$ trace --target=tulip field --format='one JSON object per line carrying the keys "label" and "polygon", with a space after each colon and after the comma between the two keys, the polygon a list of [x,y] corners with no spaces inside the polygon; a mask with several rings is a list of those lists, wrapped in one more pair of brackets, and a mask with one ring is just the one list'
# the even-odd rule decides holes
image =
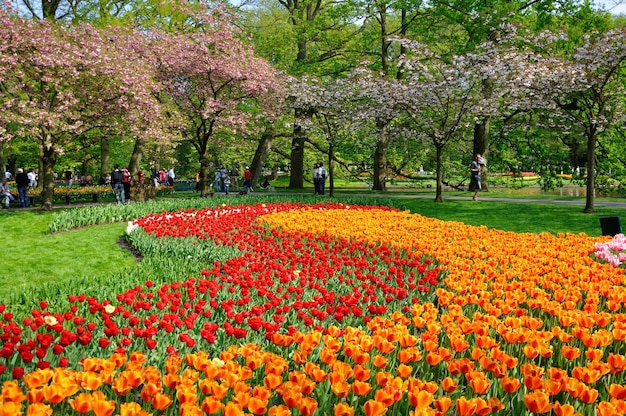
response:
{"label": "tulip field", "polygon": [[366,206],[320,201],[315,203],[273,202],[182,209],[145,215],[128,223],[127,240],[140,251],[203,263],[200,273],[173,282],[160,275],[105,297],[69,292],[63,302],[42,298],[35,309],[0,304],[0,345],[1,415],[340,415],[626,415],[626,288],[623,263],[626,241],[621,237],[590,237],[585,235],[521,234],[433,219],[386,206]]}

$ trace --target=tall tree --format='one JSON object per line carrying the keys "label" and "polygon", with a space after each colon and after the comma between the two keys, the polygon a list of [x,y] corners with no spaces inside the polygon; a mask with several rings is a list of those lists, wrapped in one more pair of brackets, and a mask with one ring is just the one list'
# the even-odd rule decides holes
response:
{"label": "tall tree", "polygon": [[159,124],[158,104],[153,97],[152,69],[146,65],[132,47],[143,40],[143,35],[129,31],[117,30],[100,31],[86,25],[67,27],[44,21],[40,22],[18,19],[0,11],[0,72],[4,75],[0,79],[0,117],[14,128],[4,133],[0,139],[7,140],[16,135],[29,137],[37,142],[41,153],[42,169],[40,176],[43,187],[42,195],[44,208],[51,209],[54,183],[53,170],[59,154],[64,154],[68,145],[95,128],[111,131],[128,130],[137,135],[147,134],[156,135],[154,127]]}
{"label": "tall tree", "polygon": [[403,41],[414,52],[414,57],[408,58],[403,62],[406,69],[406,82],[399,91],[398,100],[405,109],[411,120],[410,124],[414,130],[418,139],[429,141],[436,149],[436,189],[435,202],[443,202],[443,156],[445,147],[452,141],[462,141],[473,121],[476,109],[481,97],[480,92],[481,71],[477,69],[477,60],[471,60],[466,56],[455,56],[448,62],[442,60],[426,47],[415,42]]}
{"label": "tall tree", "polygon": [[552,55],[539,62],[538,66],[541,76],[536,77],[537,83],[537,90],[543,92],[541,96],[554,106],[554,115],[564,117],[567,121],[581,128],[586,139],[586,204],[583,212],[594,212],[595,181],[597,172],[596,155],[598,140],[606,134],[612,125],[622,125],[626,120],[626,49],[626,27],[620,27],[601,34],[590,34],[585,36],[583,45],[577,49],[569,61]]}
{"label": "tall tree", "polygon": [[171,34],[164,33],[154,36],[153,43],[154,57],[159,79],[163,86],[163,95],[161,99],[176,108],[181,117],[180,125],[184,139],[190,141],[197,151],[201,169],[200,175],[201,195],[208,195],[212,160],[211,147],[225,146],[235,134],[245,133],[251,126],[248,109],[254,102],[269,113],[276,110],[277,101],[274,91],[281,86],[276,71],[264,60],[255,55],[253,49],[238,38],[236,29],[223,14],[216,11],[216,15],[209,15],[198,32]]}

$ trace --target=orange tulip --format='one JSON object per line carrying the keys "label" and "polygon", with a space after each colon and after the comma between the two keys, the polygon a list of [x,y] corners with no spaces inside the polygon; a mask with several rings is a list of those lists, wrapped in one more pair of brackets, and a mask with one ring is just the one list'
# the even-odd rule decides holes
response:
{"label": "orange tulip", "polygon": [[274,390],[275,389],[281,384],[282,384],[283,380],[282,376],[273,374],[268,374],[264,379],[264,385],[270,389]]}
{"label": "orange tulip", "polygon": [[457,388],[458,384],[458,382],[450,377],[447,377],[442,380],[441,385],[442,388],[444,392],[449,393],[453,392]]}
{"label": "orange tulip", "polygon": [[380,369],[384,368],[386,367],[388,363],[388,359],[384,356],[381,355],[377,355],[373,358],[372,362],[374,366]]}
{"label": "orange tulip", "polygon": [[261,415],[266,413],[267,411],[268,400],[263,400],[255,397],[251,397],[248,402],[247,406],[250,411],[251,412],[256,415]]}
{"label": "orange tulip", "polygon": [[85,393],[81,393],[73,399],[71,399],[68,401],[73,410],[79,413],[84,414],[90,412],[92,409],[92,398],[90,394]]}
{"label": "orange tulip", "polygon": [[222,409],[222,404],[220,400],[214,397],[206,397],[202,402],[201,407],[204,412],[208,414],[215,414],[221,411]]}
{"label": "orange tulip", "polygon": [[483,377],[474,377],[469,380],[469,384],[475,394],[477,394],[481,395],[486,393],[490,386],[490,381],[487,379]]}
{"label": "orange tulip", "polygon": [[[33,403],[28,406],[27,411],[27,416],[53,416],[53,409],[49,405],[41,403]],[[0,414],[6,415],[13,414],[21,414],[17,408],[18,413],[5,413],[4,411],[9,409],[5,409],[4,406],[0,406]],[[12,405],[18,406],[14,403],[8,402]]]}
{"label": "orange tulip", "polygon": [[331,385],[331,389],[334,394],[338,397],[341,398],[345,398],[349,393],[351,391],[351,387],[349,383],[342,381],[340,382],[332,383]]}
{"label": "orange tulip", "polygon": [[529,411],[536,414],[547,413],[552,409],[552,405],[550,402],[549,396],[545,393],[541,391],[535,391],[531,393],[527,393],[524,397],[524,402]]}
{"label": "orange tulip", "polygon": [[47,386],[42,389],[45,400],[51,404],[57,404],[63,401],[66,397],[66,392],[65,388],[57,384],[53,384],[48,386]]}
{"label": "orange tulip", "polygon": [[395,403],[395,396],[393,392],[389,391],[386,389],[379,389],[374,392],[374,400],[377,402],[381,403],[386,406],[384,407],[389,407]]}
{"label": "orange tulip", "polygon": [[157,410],[161,411],[166,409],[167,408],[172,404],[172,400],[169,395],[161,393],[157,393],[151,402],[152,406]]}
{"label": "orange tulip", "polygon": [[291,416],[291,410],[287,407],[283,405],[279,405],[277,406],[272,406],[268,411],[268,415],[271,416]]}
{"label": "orange tulip", "polygon": [[243,409],[239,404],[232,402],[228,402],[223,408],[222,412],[224,416],[241,416],[244,414]]}
{"label": "orange tulip", "polygon": [[463,395],[457,399],[455,405],[457,414],[460,416],[470,416],[475,414],[477,403],[474,401],[466,399]]}
{"label": "orange tulip", "polygon": [[626,387],[621,385],[616,384],[612,383],[608,389],[608,391],[610,396],[615,399],[622,400],[626,399]]}
{"label": "orange tulip", "polygon": [[543,386],[543,382],[541,378],[536,376],[528,376],[524,377],[524,385],[530,390],[534,390],[541,389]]}
{"label": "orange tulip", "polygon": [[434,366],[438,365],[443,359],[439,354],[431,352],[429,352],[426,357],[426,360],[429,365]]}
{"label": "orange tulip", "polygon": [[352,385],[352,389],[354,393],[358,396],[365,396],[369,394],[371,392],[372,388],[371,384],[366,382],[362,382],[356,379]]}
{"label": "orange tulip", "polygon": [[424,390],[419,390],[417,391],[413,391],[409,392],[408,397],[409,401],[413,407],[417,410],[425,409],[430,406],[433,401],[433,394],[430,393]]}
{"label": "orange tulip", "polygon": [[308,397],[304,397],[298,407],[298,409],[302,416],[310,416],[314,414],[317,409],[318,405],[317,401],[315,399]]}
{"label": "orange tulip", "polygon": [[434,402],[434,406],[438,411],[442,413],[446,413],[452,406],[452,399],[448,396],[442,396],[437,398]]}
{"label": "orange tulip", "polygon": [[363,407],[364,412],[366,416],[379,416],[384,415],[387,411],[387,407],[382,403],[378,402],[374,400],[368,400]]}
{"label": "orange tulip", "polygon": [[24,384],[28,389],[32,389],[36,388],[41,387],[48,384],[51,379],[53,375],[53,371],[50,369],[41,369],[43,370],[38,370],[28,374],[24,375],[23,380],[22,378]]}
{"label": "orange tulip", "polygon": [[339,402],[334,405],[334,416],[353,416],[354,414],[354,408],[350,407],[346,402]]}
{"label": "orange tulip", "polygon": [[404,364],[400,364],[396,370],[399,377],[406,378],[410,377],[413,372],[413,368]]}
{"label": "orange tulip", "polygon": [[97,392],[93,393],[94,399],[92,403],[92,410],[95,416],[110,416],[115,410],[115,401],[111,400],[106,400],[103,394],[99,395],[97,394],[101,392]]}
{"label": "orange tulip", "polygon": [[572,347],[565,345],[561,347],[561,355],[565,358],[569,360],[572,360],[578,358],[581,354],[579,349],[575,347]]}
{"label": "orange tulip", "polygon": [[572,405],[568,404],[561,405],[558,401],[553,405],[552,411],[558,416],[572,416],[576,414],[575,409]]}
{"label": "orange tulip", "polygon": [[283,400],[286,405],[291,408],[296,408],[302,400],[303,396],[302,392],[292,390],[285,392],[282,396]]}
{"label": "orange tulip", "polygon": [[150,414],[141,408],[141,406],[137,403],[131,402],[129,403],[124,403],[120,405],[120,416],[150,416]]}

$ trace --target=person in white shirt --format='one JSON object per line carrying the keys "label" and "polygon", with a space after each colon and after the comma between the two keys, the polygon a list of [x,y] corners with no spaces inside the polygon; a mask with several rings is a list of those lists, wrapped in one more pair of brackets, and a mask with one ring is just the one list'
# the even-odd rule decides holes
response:
{"label": "person in white shirt", "polygon": [[37,173],[36,173],[34,168],[30,170],[27,175],[29,180],[29,186],[32,190],[33,189],[37,188]]}
{"label": "person in white shirt", "polygon": [[168,171],[167,175],[167,179],[169,186],[174,186],[174,182],[175,176],[174,168],[173,165],[169,171]]}
{"label": "person in white shirt", "polygon": [[315,195],[319,195],[319,166],[316,162],[314,165],[313,174],[314,194]]}
{"label": "person in white shirt", "polygon": [[318,168],[318,184],[319,182],[318,189],[319,195],[324,195],[325,189],[325,182],[327,174],[327,172],[324,167],[323,163],[319,163]]}

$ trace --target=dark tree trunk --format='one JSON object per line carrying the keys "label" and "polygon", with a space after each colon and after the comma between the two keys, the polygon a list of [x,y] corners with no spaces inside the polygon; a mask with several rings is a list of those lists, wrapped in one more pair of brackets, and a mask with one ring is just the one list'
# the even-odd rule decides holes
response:
{"label": "dark tree trunk", "polygon": [[436,144],[436,195],[434,202],[444,202],[443,195],[443,145],[439,144]]}
{"label": "dark tree trunk", "polygon": [[54,169],[57,159],[57,154],[52,146],[48,147],[43,145],[42,150],[43,150],[41,159],[43,168],[40,172],[39,177],[42,184],[42,190],[41,194],[42,198],[42,208],[45,210],[51,210],[53,205],[54,195]]}
{"label": "dark tree trunk", "polygon": [[301,109],[296,109],[295,113],[293,135],[291,153],[290,176],[289,189],[302,189],[304,186],[304,148],[306,136],[306,129],[301,125],[299,120],[305,116],[305,111]]}
{"label": "dark tree trunk", "polygon": [[333,143],[329,141],[328,161],[328,165],[329,187],[329,195],[330,197],[334,197],[334,166],[333,162],[334,156],[334,152]]}
{"label": "dark tree trunk", "polygon": [[129,171],[132,177],[136,176],[140,166],[144,150],[144,140],[139,138],[135,140],[135,144],[128,168]]}
{"label": "dark tree trunk", "polygon": [[251,183],[252,187],[256,187],[259,182],[261,175],[263,166],[264,166],[271,146],[273,137],[271,133],[267,132],[264,132],[261,137],[256,149],[251,165],[250,165],[252,177],[251,178]]}
{"label": "dark tree trunk", "polygon": [[[489,139],[490,121],[490,117],[486,117],[483,121],[474,125],[473,146],[473,150],[472,161],[476,154],[481,154],[486,160],[487,158]],[[482,191],[488,191],[487,170],[487,166],[481,166],[481,179]],[[474,186],[474,182],[470,181],[470,190],[473,191]]]}
{"label": "dark tree trunk", "polygon": [[597,131],[593,126],[588,129],[587,136],[587,160],[586,197],[586,204],[583,213],[592,213],[596,211],[594,206],[596,166],[595,159],[595,152],[597,137]]}
{"label": "dark tree trunk", "polygon": [[386,159],[388,143],[386,132],[386,127],[379,121],[377,126],[378,134],[378,138],[374,154],[374,173],[372,190],[385,191],[386,189],[386,179],[387,159]]}
{"label": "dark tree trunk", "polygon": [[212,178],[211,159],[206,150],[200,157],[200,186],[199,184],[200,192],[200,196],[204,197],[206,196],[210,196],[210,192],[209,185],[212,183],[211,176]]}
{"label": "dark tree trunk", "polygon": [[110,165],[110,139],[107,137],[102,137],[100,140],[100,151],[101,155],[100,166],[100,178],[104,178],[111,172]]}
{"label": "dark tree trunk", "polygon": [[4,149],[4,142],[0,142],[0,178],[4,178],[5,176],[5,168]]}

